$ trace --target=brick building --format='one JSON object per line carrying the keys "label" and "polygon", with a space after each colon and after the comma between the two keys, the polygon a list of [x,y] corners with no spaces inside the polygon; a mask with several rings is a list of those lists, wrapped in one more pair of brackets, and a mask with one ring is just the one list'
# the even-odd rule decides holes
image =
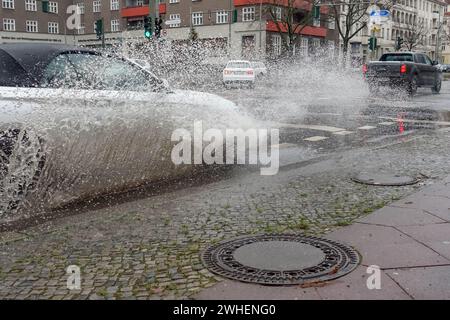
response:
{"label": "brick building", "polygon": [[[94,22],[99,19],[104,18],[106,44],[131,41],[146,41],[143,35],[143,18],[149,15],[149,0],[54,0],[49,2],[49,13],[42,12],[42,0],[0,0],[2,4],[0,8],[0,42],[32,41],[47,42],[55,42],[95,46],[100,44],[95,35]],[[276,25],[268,11],[269,6],[274,6],[274,0],[163,0],[159,7],[164,21],[175,21],[176,23],[164,24],[163,38],[170,41],[182,41],[188,39],[190,31],[193,27],[202,41],[213,40],[224,45],[234,57],[243,56],[257,52],[266,55],[276,55],[282,52],[281,40],[284,35],[279,32]],[[302,29],[299,50],[306,53],[310,49],[324,44],[329,45],[334,44],[338,39],[333,20],[319,19],[310,25]],[[81,14],[81,24],[75,29],[68,28],[66,22],[71,14],[66,12],[69,5],[77,5]],[[276,0],[277,14],[283,15],[286,9],[282,0]],[[311,11],[311,6],[307,0],[298,0],[296,4]]]}

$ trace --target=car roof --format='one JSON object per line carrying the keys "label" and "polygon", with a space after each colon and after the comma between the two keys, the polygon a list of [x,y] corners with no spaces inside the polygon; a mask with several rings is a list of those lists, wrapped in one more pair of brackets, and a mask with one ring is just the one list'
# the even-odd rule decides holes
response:
{"label": "car roof", "polygon": [[[31,84],[28,82],[36,82],[40,78],[45,67],[57,56],[64,53],[84,53],[99,54],[92,50],[74,46],[59,44],[35,43],[10,43],[6,44],[0,44],[0,57],[16,63],[15,68],[10,67],[10,71],[13,71],[12,78],[16,78],[17,82],[20,77],[28,84]],[[0,69],[5,67],[0,63]],[[1,73],[4,70],[0,70]]]}

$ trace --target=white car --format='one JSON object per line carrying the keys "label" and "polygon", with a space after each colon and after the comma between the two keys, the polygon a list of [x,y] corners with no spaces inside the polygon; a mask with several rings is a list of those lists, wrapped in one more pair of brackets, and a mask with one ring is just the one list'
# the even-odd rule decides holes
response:
{"label": "white car", "polygon": [[258,77],[263,76],[267,74],[267,69],[263,62],[253,61],[251,63],[253,69],[254,69],[256,77]]}
{"label": "white car", "polygon": [[171,137],[175,129],[182,128],[190,129],[195,121],[202,121],[204,127],[226,128],[238,123],[241,116],[233,102],[213,94],[167,88],[162,81],[120,57],[108,57],[91,50],[62,45],[38,44],[22,44],[0,44],[0,221],[14,221],[22,211],[35,215],[72,202],[92,198],[98,195],[119,192],[152,182],[176,178],[196,170],[194,165],[176,165],[170,160],[174,144]]}
{"label": "white car", "polygon": [[229,86],[231,84],[246,84],[253,88],[256,76],[255,71],[251,65],[250,61],[240,60],[233,60],[228,62],[223,72],[223,82],[225,86]]}

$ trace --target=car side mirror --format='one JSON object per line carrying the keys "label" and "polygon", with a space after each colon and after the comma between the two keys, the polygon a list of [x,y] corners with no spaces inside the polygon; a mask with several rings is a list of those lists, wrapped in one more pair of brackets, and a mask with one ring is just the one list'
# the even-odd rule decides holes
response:
{"label": "car side mirror", "polygon": [[434,66],[439,64],[439,62],[437,61],[432,61],[432,65],[434,65]]}

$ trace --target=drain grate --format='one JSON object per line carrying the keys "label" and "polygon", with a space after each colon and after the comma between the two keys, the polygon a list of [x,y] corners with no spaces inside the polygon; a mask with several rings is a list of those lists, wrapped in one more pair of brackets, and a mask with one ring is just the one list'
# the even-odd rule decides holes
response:
{"label": "drain grate", "polygon": [[355,176],[351,178],[354,182],[371,185],[382,186],[402,186],[416,184],[421,180],[419,178],[406,175],[395,174],[385,173],[360,173]]}
{"label": "drain grate", "polygon": [[254,236],[242,237],[222,242],[207,249],[202,255],[202,260],[205,266],[212,272],[224,277],[245,282],[268,285],[291,285],[330,280],[340,277],[352,271],[360,262],[359,254],[352,248],[335,241],[316,237],[291,234],[269,234]]}

